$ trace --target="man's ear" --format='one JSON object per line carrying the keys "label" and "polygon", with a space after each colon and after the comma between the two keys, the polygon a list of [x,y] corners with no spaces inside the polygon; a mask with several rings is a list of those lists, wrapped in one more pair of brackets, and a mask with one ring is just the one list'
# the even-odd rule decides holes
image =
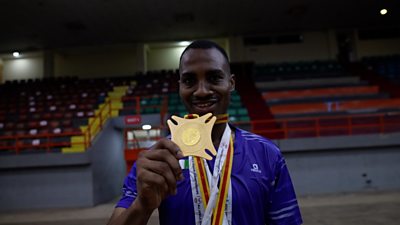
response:
{"label": "man's ear", "polygon": [[230,91],[233,92],[235,89],[235,75],[233,74],[231,74],[230,81],[231,87]]}

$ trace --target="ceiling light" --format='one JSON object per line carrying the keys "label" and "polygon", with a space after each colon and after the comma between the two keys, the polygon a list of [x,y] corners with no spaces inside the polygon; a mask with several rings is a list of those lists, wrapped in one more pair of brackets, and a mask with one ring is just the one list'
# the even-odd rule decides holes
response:
{"label": "ceiling light", "polygon": [[190,44],[192,43],[188,41],[182,41],[177,43],[179,44],[177,45],[185,47],[189,45]]}
{"label": "ceiling light", "polygon": [[388,12],[388,10],[386,9],[381,9],[380,12],[381,15],[386,15]]}
{"label": "ceiling light", "polygon": [[152,128],[151,125],[146,124],[142,126],[142,129],[145,130],[150,130]]}
{"label": "ceiling light", "polygon": [[13,52],[13,56],[15,57],[19,57],[20,55],[20,53],[18,52]]}

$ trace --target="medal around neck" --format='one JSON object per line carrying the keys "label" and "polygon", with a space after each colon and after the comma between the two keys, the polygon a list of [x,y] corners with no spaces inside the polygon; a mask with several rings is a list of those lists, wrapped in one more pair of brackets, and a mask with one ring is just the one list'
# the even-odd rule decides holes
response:
{"label": "medal around neck", "polygon": [[208,113],[200,117],[196,114],[192,114],[193,119],[188,119],[186,115],[184,119],[176,116],[172,116],[172,119],[177,122],[175,124],[170,120],[166,121],[169,127],[171,132],[171,140],[178,145],[182,152],[184,156],[197,156],[210,160],[213,158],[205,151],[208,150],[214,157],[217,152],[212,142],[211,136],[211,132],[216,119],[217,118],[210,113]]}

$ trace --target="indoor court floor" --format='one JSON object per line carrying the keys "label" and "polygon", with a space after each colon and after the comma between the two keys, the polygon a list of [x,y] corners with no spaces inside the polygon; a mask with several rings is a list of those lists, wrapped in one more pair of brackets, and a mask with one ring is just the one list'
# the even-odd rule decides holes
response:
{"label": "indoor court floor", "polygon": [[[400,224],[400,190],[396,191],[384,192],[371,191],[359,193],[353,193],[329,195],[311,196],[303,196],[298,198],[300,205],[304,222],[305,225],[396,225]],[[89,208],[48,209],[17,212],[4,212],[0,213],[0,225],[89,225],[106,224],[111,213],[114,207],[115,201]],[[159,225],[158,221],[157,212],[155,212],[148,224],[153,225]]]}

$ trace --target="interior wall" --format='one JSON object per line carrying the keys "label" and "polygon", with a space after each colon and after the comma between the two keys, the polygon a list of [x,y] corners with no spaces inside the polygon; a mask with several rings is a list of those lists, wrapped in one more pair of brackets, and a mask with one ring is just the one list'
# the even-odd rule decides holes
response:
{"label": "interior wall", "polygon": [[[175,70],[175,69],[179,68],[179,60],[182,53],[187,45],[183,45],[179,42],[165,42],[163,43],[158,43],[146,44],[145,49],[146,70],[154,70],[171,69]],[[229,57],[230,50],[229,52],[229,40],[226,38],[208,38],[215,42],[225,49]]]}
{"label": "interior wall", "polygon": [[[230,39],[231,51],[232,52],[231,56],[232,62],[241,62],[246,61],[258,63],[258,64],[267,63],[295,62],[299,61],[328,60],[336,59],[337,51],[337,44],[334,36],[334,32],[330,31],[322,31],[318,32],[303,32],[303,43],[279,44],[244,46],[243,41],[243,37],[233,37]],[[276,37],[276,34],[272,35]]]}
{"label": "interior wall", "polygon": [[89,151],[92,157],[93,179],[93,189],[94,193],[93,197],[94,204],[109,202],[117,196],[120,196],[127,169],[124,154],[124,141],[122,129],[114,129],[114,122],[116,118],[112,119],[107,121],[102,131],[93,143]]}
{"label": "interior wall", "polygon": [[395,190],[400,188],[400,153],[399,149],[400,143],[400,133],[391,133],[389,134],[376,134],[345,136],[336,136],[313,138],[298,138],[278,140],[273,141],[277,144],[284,155],[291,174],[297,194],[302,195],[332,193],[355,192],[371,190]]}
{"label": "interior wall", "polygon": [[54,71],[55,77],[64,76],[77,76],[82,78],[105,77],[132,75],[139,71],[144,71],[144,61],[143,44],[137,44],[135,45],[117,45],[109,46],[87,47],[55,50]]}
{"label": "interior wall", "polygon": [[175,46],[164,46],[166,47],[154,48],[149,48],[146,53],[147,69],[148,70],[176,69],[179,67],[179,59],[182,52],[184,51],[185,47]]}
{"label": "interior wall", "polygon": [[[82,78],[101,77],[108,77],[134,74],[139,71],[167,69],[174,69],[178,68],[179,58],[185,47],[169,43],[143,44],[116,45],[104,46],[71,48],[54,50],[54,76],[77,76]],[[242,36],[238,36],[226,38],[212,39],[225,48],[232,62],[278,63],[285,62],[293,62],[302,61],[336,59],[338,51],[336,40],[336,33],[333,29],[328,31],[310,32],[303,33],[304,43],[281,44],[252,46],[244,46]],[[0,62],[0,81],[43,78],[44,76],[44,62],[43,55],[39,52],[20,58],[3,58]],[[355,46],[358,59],[368,56],[372,56],[400,54],[400,38],[373,40],[360,40],[356,36]]]}
{"label": "interior wall", "polygon": [[3,79],[2,77],[3,82],[9,80],[33,79],[39,78],[43,78],[44,71],[43,70],[43,57],[41,56],[34,56],[36,57],[31,57],[12,59],[3,59]]}
{"label": "interior wall", "polygon": [[0,59],[0,83],[1,85],[4,81],[3,80],[3,61],[4,60]]}
{"label": "interior wall", "polygon": [[394,38],[390,39],[368,40],[357,40],[356,44],[357,48],[357,51],[359,59],[362,59],[363,57],[372,56],[383,56],[387,55],[400,54],[400,38]]}

